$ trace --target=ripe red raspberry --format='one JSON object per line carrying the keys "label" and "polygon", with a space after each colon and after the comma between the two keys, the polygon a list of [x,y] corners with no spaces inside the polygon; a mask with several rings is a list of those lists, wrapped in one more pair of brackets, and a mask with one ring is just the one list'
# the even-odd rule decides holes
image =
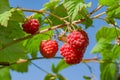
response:
{"label": "ripe red raspberry", "polygon": [[86,32],[82,30],[78,31],[74,31],[68,35],[67,40],[68,44],[69,44],[73,47],[77,49],[83,49],[87,47],[89,43],[89,40]]}
{"label": "ripe red raspberry", "polygon": [[72,47],[68,44],[63,44],[65,45],[62,45],[60,49],[60,54],[65,58],[63,59],[67,62],[65,63],[72,64],[77,64],[81,62],[79,61],[81,61],[85,51],[85,49],[81,50],[78,50]]}
{"label": "ripe red raspberry", "polygon": [[23,30],[24,31],[27,33],[33,34],[39,30],[39,25],[40,27],[39,21],[36,19],[31,19],[22,24]]}
{"label": "ripe red raspberry", "polygon": [[55,56],[58,50],[58,43],[54,40],[43,40],[45,41],[41,41],[40,46],[40,53],[41,53],[43,57],[47,58],[51,58]]}

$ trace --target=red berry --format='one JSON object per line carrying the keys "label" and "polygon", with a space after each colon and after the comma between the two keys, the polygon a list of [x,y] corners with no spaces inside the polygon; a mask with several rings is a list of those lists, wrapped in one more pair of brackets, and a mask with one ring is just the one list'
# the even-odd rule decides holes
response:
{"label": "red berry", "polygon": [[68,44],[69,44],[73,47],[79,49],[83,49],[87,47],[89,43],[89,40],[86,32],[82,30],[78,31],[74,31],[68,35],[67,40]]}
{"label": "red berry", "polygon": [[51,58],[55,56],[58,50],[58,43],[54,40],[43,40],[45,41],[41,41],[40,46],[40,53],[41,53],[43,57],[47,58]]}
{"label": "red berry", "polygon": [[27,33],[33,34],[37,32],[39,29],[39,25],[40,27],[39,21],[36,19],[31,19],[22,24],[23,30]]}
{"label": "red berry", "polygon": [[79,61],[81,61],[85,51],[85,49],[81,50],[78,50],[72,47],[68,44],[63,44],[65,45],[62,45],[60,49],[60,54],[65,58],[63,59],[67,62],[65,63],[72,64],[77,64],[81,62]]}

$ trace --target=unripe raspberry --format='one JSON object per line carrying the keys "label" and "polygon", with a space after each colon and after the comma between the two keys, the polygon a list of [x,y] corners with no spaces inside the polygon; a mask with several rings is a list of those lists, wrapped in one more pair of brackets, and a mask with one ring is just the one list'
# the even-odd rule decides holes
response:
{"label": "unripe raspberry", "polygon": [[33,34],[37,32],[39,29],[39,25],[40,27],[39,21],[36,19],[31,19],[22,24],[23,30],[24,31],[27,33]]}
{"label": "unripe raspberry", "polygon": [[45,41],[41,41],[40,46],[40,53],[41,53],[43,57],[47,58],[51,58],[55,56],[58,50],[58,43],[54,40],[43,40]]}
{"label": "unripe raspberry", "polygon": [[69,44],[73,47],[77,49],[83,49],[87,47],[89,43],[89,40],[86,32],[82,30],[78,31],[74,31],[68,35],[67,40],[68,44]]}
{"label": "unripe raspberry", "polygon": [[65,63],[72,64],[76,64],[80,63],[81,59],[82,60],[85,50],[86,49],[80,50],[78,50],[72,47],[68,44],[63,44],[65,45],[62,45],[60,49],[60,54],[65,58],[63,59],[67,62]]}

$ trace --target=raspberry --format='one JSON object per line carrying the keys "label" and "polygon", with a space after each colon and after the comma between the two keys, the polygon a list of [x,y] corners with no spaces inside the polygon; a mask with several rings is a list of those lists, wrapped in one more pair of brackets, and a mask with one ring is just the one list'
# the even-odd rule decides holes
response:
{"label": "raspberry", "polygon": [[81,61],[85,51],[85,49],[81,50],[78,50],[72,47],[68,44],[63,44],[65,45],[62,45],[60,49],[60,54],[65,58],[63,59],[67,62],[65,63],[72,64],[77,64],[81,62],[79,61]]}
{"label": "raspberry", "polygon": [[40,53],[41,53],[43,57],[47,58],[51,58],[55,56],[58,50],[58,43],[54,40],[43,40],[45,41],[41,41],[40,46]]}
{"label": "raspberry", "polygon": [[40,25],[38,20],[36,19],[31,19],[22,24],[23,30],[24,31],[27,33],[33,34],[38,31]]}
{"label": "raspberry", "polygon": [[67,40],[68,44],[69,44],[73,47],[77,49],[83,49],[88,46],[89,42],[89,40],[86,32],[82,30],[78,31],[74,31],[68,35]]}

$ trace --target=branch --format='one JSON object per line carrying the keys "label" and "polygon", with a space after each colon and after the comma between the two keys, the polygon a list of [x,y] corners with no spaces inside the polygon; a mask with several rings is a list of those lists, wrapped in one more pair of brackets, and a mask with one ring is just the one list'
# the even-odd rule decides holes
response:
{"label": "branch", "polygon": [[[0,51],[4,49],[9,46],[10,46],[14,44],[22,41],[33,37],[34,36],[38,34],[41,34],[46,32],[50,30],[55,30],[55,29],[64,27],[70,24],[71,23],[64,23],[66,24],[62,24],[54,26],[50,28],[45,29],[35,33],[34,35],[30,35],[17,39],[10,42],[0,48]],[[77,24],[82,22],[86,19],[80,19],[82,20],[74,21],[73,20],[72,24]]]}
{"label": "branch", "polygon": [[[35,34],[34,35],[30,35],[17,39],[10,42],[5,45],[3,45],[0,49],[0,51],[4,49],[9,46],[13,45],[14,44],[22,41],[33,37],[34,36],[38,34],[41,34],[50,30],[55,30],[55,29],[64,27],[71,24],[78,24],[84,21],[85,21],[85,19],[81,19],[79,20],[71,22],[73,23],[68,22],[63,24],[57,25],[47,29],[41,30],[43,31],[38,32]],[[29,12],[34,12],[44,14],[42,13],[47,13],[61,20],[64,20],[63,18],[58,17],[58,16],[44,10],[38,10],[28,9],[20,8],[21,10]],[[101,8],[102,6],[101,5],[99,6],[93,10],[93,11],[88,14],[88,16],[90,16]],[[101,16],[100,14],[99,16]],[[18,7],[18,9],[19,9],[19,8]],[[66,21],[64,21],[64,22],[65,22]]]}
{"label": "branch", "polygon": [[99,5],[99,6],[89,13],[88,16],[90,16],[96,12],[103,7],[103,5]]}

